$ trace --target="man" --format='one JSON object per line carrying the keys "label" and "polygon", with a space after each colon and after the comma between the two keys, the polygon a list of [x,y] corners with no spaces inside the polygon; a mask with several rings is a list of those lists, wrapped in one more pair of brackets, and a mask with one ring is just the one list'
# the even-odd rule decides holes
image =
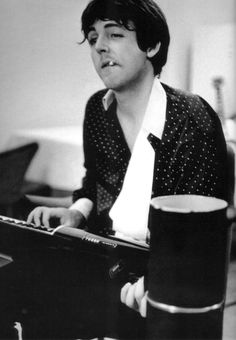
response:
{"label": "man", "polygon": [[[102,235],[115,234],[119,237],[140,240],[145,243],[148,239],[148,216],[150,199],[155,196],[175,194],[196,194],[214,196],[220,198],[226,198],[225,187],[226,147],[220,121],[210,106],[200,97],[170,87],[160,83],[159,78],[162,68],[166,62],[170,37],[167,23],[163,13],[153,0],[94,0],[89,3],[82,16],[82,31],[90,46],[92,61],[97,72],[107,89],[94,94],[88,101],[84,121],[84,151],[86,174],[83,181],[83,187],[73,193],[73,204],[69,209],[38,207],[29,214],[28,222],[48,225],[51,217],[58,217],[63,225],[77,228],[88,227],[89,231]],[[121,301],[134,308],[134,301],[126,303],[127,287],[121,291]],[[143,297],[143,278],[138,283],[141,287]],[[137,334],[133,333],[133,337],[137,340]]]}

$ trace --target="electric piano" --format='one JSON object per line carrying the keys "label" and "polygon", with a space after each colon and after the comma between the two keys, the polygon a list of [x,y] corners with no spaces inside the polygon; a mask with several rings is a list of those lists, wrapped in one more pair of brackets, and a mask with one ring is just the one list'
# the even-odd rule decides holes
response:
{"label": "electric piano", "polygon": [[[120,288],[125,283],[136,279],[146,273],[149,251],[148,245],[137,242],[131,242],[119,239],[112,236],[106,237],[89,233],[85,230],[71,228],[60,226],[54,228],[34,225],[16,219],[0,216],[0,314],[5,316],[0,321],[0,338],[6,337],[13,322],[21,322],[24,326],[25,338],[40,339],[48,338],[53,339],[68,338],[81,336],[88,337],[95,337],[102,333],[102,329],[114,319],[114,314],[119,303]],[[94,324],[91,330],[90,324]]]}

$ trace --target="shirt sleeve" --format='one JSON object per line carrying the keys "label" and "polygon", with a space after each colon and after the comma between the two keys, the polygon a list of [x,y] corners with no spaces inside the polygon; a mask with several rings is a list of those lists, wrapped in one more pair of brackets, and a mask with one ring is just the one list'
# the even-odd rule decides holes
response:
{"label": "shirt sleeve", "polygon": [[96,198],[96,162],[94,148],[92,144],[92,139],[90,135],[91,131],[90,120],[88,112],[88,104],[86,108],[86,111],[83,126],[83,143],[84,159],[85,175],[82,180],[82,187],[79,189],[74,191],[72,196],[73,198],[73,202],[81,198],[87,198],[95,204]]}
{"label": "shirt sleeve", "polygon": [[182,193],[191,194],[196,194],[210,196],[225,199],[227,199],[227,151],[226,144],[220,120],[214,111],[209,105],[209,104],[202,99],[202,102],[211,121],[211,129],[206,132],[203,127],[199,129],[199,125],[193,125],[189,130],[192,135],[191,143],[187,143],[183,145],[182,150],[181,174],[178,182],[177,191]]}

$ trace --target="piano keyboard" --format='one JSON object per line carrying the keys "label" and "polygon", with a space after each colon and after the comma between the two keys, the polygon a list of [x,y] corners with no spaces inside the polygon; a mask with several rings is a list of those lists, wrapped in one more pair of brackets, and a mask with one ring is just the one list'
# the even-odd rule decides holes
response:
{"label": "piano keyboard", "polygon": [[47,227],[40,225],[42,226],[36,226],[35,224],[31,223],[30,224],[25,221],[7,217],[5,216],[0,215],[0,225],[2,221],[4,224],[9,224],[9,226],[13,226],[28,230],[30,229],[41,233],[52,234],[53,234],[54,230],[54,228]]}
{"label": "piano keyboard", "polygon": [[82,258],[88,256],[91,260],[91,255],[95,261],[107,263],[109,277],[113,279],[119,276],[128,275],[128,281],[133,280],[134,277],[143,275],[146,271],[149,254],[149,246],[145,244],[141,244],[137,242],[132,242],[116,238],[112,236],[106,237],[90,233],[85,230],[63,226],[61,225],[54,228],[42,226],[37,226],[32,223],[0,215],[0,261],[2,257],[2,265],[7,264],[10,262],[24,263],[25,260],[39,263],[42,261],[43,265],[47,266],[47,259],[50,258],[49,262],[61,256],[69,257],[73,254]]}
{"label": "piano keyboard", "polygon": [[9,232],[11,227],[22,229],[48,235],[64,236],[68,237],[72,239],[79,239],[84,242],[104,247],[111,248],[115,248],[118,246],[136,249],[136,250],[149,251],[149,246],[146,244],[138,242],[132,242],[117,238],[113,236],[108,237],[104,237],[99,235],[93,234],[81,229],[67,227],[65,226],[59,226],[55,228],[48,227],[40,225],[41,226],[37,226],[31,222],[30,224],[25,221],[20,220],[0,215],[0,232],[1,230],[1,224],[9,226]]}

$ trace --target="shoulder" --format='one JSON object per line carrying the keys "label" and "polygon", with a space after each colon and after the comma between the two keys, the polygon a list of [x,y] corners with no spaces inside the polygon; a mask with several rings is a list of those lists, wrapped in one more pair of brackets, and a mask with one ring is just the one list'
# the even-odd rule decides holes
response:
{"label": "shoulder", "polygon": [[[162,84],[165,91],[167,95],[167,99],[173,103],[174,104],[183,108],[187,108],[192,110],[189,112],[193,115],[195,114],[197,109],[203,109],[207,112],[210,107],[210,105],[206,103],[206,101],[198,95],[194,94],[190,92],[178,89]],[[213,110],[212,107],[211,110]]]}
{"label": "shoulder", "polygon": [[182,90],[173,88],[164,84],[162,84],[166,92],[167,98],[167,102],[171,111],[174,107],[175,112],[180,115],[183,116],[190,121],[203,132],[212,132],[219,128],[220,128],[220,122],[219,118],[217,114],[213,109],[201,96]]}
{"label": "shoulder", "polygon": [[85,110],[84,121],[83,123],[84,129],[88,135],[99,130],[103,130],[107,123],[108,118],[107,111],[105,111],[103,104],[103,98],[106,93],[109,90],[105,89],[104,90],[100,90],[95,93],[88,99]]}

